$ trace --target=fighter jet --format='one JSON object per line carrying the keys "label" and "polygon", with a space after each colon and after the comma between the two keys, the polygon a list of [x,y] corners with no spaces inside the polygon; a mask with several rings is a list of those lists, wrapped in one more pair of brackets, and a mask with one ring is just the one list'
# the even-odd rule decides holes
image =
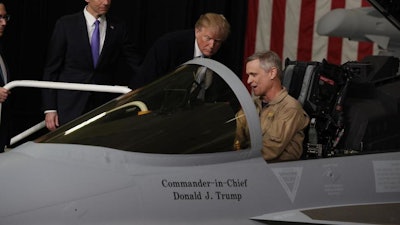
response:
{"label": "fighter jet", "polygon": [[[196,58],[184,64],[175,71],[144,87],[127,93],[35,140],[23,144],[0,155],[0,224],[14,225],[57,224],[175,224],[281,224],[286,222],[297,224],[400,224],[400,153],[397,149],[369,152],[344,152],[335,156],[276,163],[268,163],[261,157],[262,137],[259,118],[250,94],[238,77],[224,65],[210,59]],[[233,150],[236,126],[236,111],[242,108],[248,121],[251,145],[247,149]],[[206,67],[213,72],[212,84],[204,95],[199,95],[201,86],[196,80],[196,72],[201,67]]]}
{"label": "fighter jet", "polygon": [[[0,155],[0,224],[14,225],[57,224],[137,224],[141,225],[158,224],[321,224],[400,224],[400,151],[399,147],[387,148],[377,145],[367,151],[349,148],[332,150],[335,154],[313,157],[305,157],[297,161],[270,163],[265,162],[261,155],[262,137],[259,118],[250,94],[235,74],[223,65],[210,59],[196,58],[184,64],[175,71],[144,87],[133,91],[121,90],[127,93],[35,140],[27,142]],[[236,124],[236,114],[239,108],[243,109],[249,128],[251,146],[245,149],[236,150],[234,143]],[[197,71],[202,67],[206,67],[213,72],[212,83],[206,90],[198,81]],[[383,33],[373,33],[370,40],[384,40],[385,38],[372,39]],[[305,102],[317,103],[306,97]],[[364,11],[368,15],[377,15]]]}

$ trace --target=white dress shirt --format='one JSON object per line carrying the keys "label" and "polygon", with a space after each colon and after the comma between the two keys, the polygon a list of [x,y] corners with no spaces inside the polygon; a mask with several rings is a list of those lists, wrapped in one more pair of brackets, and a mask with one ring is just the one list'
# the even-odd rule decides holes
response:
{"label": "white dress shirt", "polygon": [[[84,16],[85,16],[88,34],[89,42],[91,42],[92,35],[95,27],[94,22],[95,24],[96,18],[91,15],[87,10],[85,6],[84,12]],[[100,47],[99,52],[101,55],[101,51],[103,47],[106,34],[106,31],[107,23],[105,15],[103,15],[97,19],[100,21],[99,27],[100,37]]]}

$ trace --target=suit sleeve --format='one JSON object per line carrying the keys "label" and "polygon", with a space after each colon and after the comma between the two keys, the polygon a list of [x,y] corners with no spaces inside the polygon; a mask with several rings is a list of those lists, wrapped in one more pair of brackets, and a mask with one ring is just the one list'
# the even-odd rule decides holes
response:
{"label": "suit sleeve", "polygon": [[139,47],[132,42],[131,39],[130,35],[128,31],[128,29],[124,24],[123,34],[122,55],[126,62],[129,67],[134,74],[131,78],[132,81],[138,72],[140,64],[141,64],[143,57],[139,48]]}
{"label": "suit sleeve", "polygon": [[[59,75],[64,63],[65,57],[66,42],[65,31],[63,27],[62,21],[58,20],[56,24],[48,46],[47,58],[45,63],[43,79],[45,81],[58,81]],[[43,99],[43,110],[53,110],[57,108],[56,95],[56,90],[52,89],[45,89],[42,91]]]}
{"label": "suit sleeve", "polygon": [[171,57],[170,54],[170,47],[168,42],[162,39],[158,39],[154,44],[149,50],[144,58],[143,62],[139,68],[138,73],[134,80],[132,80],[131,85],[134,88],[140,87],[145,85],[151,82],[164,75],[168,72],[170,63],[169,61]]}

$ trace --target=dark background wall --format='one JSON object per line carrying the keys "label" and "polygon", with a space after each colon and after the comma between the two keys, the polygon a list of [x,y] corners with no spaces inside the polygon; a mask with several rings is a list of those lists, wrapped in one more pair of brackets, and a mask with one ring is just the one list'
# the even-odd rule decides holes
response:
{"label": "dark background wall", "polygon": [[[134,0],[130,1],[114,0],[109,13],[124,19],[129,25],[133,42],[139,46],[144,55],[156,39],[163,34],[174,30],[192,28],[200,15],[206,12],[214,12],[224,14],[231,24],[231,35],[223,46],[224,54],[227,66],[240,76],[242,70],[243,52],[247,6],[247,0],[143,0]],[[54,1],[44,0],[10,0],[4,1],[8,12],[12,17],[8,25],[3,41],[6,59],[9,65],[13,80],[41,80],[47,48],[47,44],[56,20],[63,15],[81,11],[86,4],[85,0]],[[41,110],[41,98],[39,89],[31,88],[17,88],[12,90],[13,133],[17,134],[45,119]]]}

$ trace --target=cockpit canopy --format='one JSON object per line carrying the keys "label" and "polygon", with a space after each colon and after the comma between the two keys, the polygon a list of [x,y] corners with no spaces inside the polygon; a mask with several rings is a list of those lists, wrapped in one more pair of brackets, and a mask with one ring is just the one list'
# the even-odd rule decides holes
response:
{"label": "cockpit canopy", "polygon": [[174,154],[190,154],[232,151],[234,143],[236,126],[235,116],[238,110],[242,107],[230,86],[214,71],[201,65],[186,64],[155,82],[117,98],[48,134],[40,138],[36,142],[49,143],[67,143],[107,147],[127,151],[149,153]]}

